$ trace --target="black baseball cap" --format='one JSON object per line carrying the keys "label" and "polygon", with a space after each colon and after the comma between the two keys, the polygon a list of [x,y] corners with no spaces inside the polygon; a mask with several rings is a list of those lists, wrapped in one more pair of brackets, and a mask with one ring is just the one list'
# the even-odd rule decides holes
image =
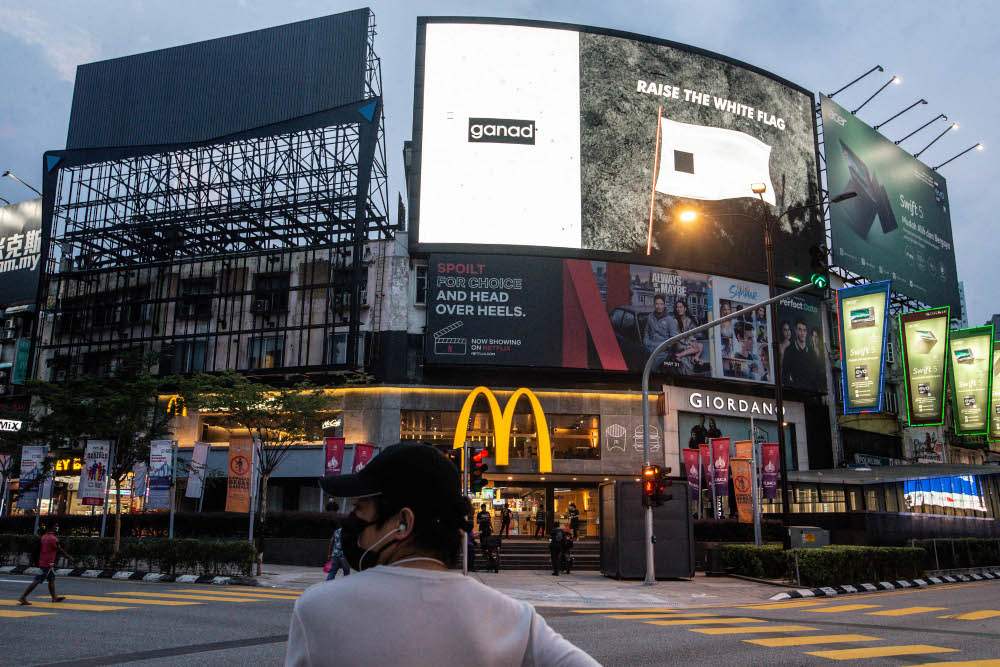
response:
{"label": "black baseball cap", "polygon": [[431,445],[424,444],[398,443],[385,448],[356,474],[331,475],[321,478],[320,485],[327,494],[334,497],[359,497],[375,495],[382,495],[402,502],[416,512],[425,511],[442,518],[458,521],[467,505],[461,494],[459,473],[454,464],[441,452]]}

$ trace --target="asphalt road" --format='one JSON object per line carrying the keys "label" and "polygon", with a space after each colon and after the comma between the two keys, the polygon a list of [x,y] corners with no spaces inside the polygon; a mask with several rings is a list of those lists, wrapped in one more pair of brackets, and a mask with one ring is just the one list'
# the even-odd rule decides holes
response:
{"label": "asphalt road", "polygon": [[[979,582],[923,589],[812,600],[676,609],[608,610],[557,608],[538,609],[554,628],[604,664],[655,665],[671,664],[752,665],[907,665],[944,664],[1000,666],[1000,582]],[[18,607],[14,601],[31,577],[0,576],[0,652],[4,664],[71,664],[210,665],[280,664],[283,659],[290,611],[298,592],[259,588],[179,585],[62,578],[57,581],[58,592],[69,597],[58,609],[42,603],[49,598],[43,587],[35,590],[32,607]]]}

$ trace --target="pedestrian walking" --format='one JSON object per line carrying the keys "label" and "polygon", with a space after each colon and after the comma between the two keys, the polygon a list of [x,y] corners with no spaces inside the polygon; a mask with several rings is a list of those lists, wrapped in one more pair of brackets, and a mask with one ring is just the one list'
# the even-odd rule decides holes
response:
{"label": "pedestrian walking", "polygon": [[492,518],[490,514],[487,510],[487,505],[483,503],[480,511],[477,515],[476,519],[479,529],[480,535],[480,539],[492,535]]}
{"label": "pedestrian walking", "polygon": [[27,598],[40,583],[47,581],[52,602],[57,603],[65,600],[65,596],[57,596],[55,585],[55,562],[58,552],[68,559],[72,559],[70,555],[62,549],[55,534],[58,530],[58,523],[46,527],[41,539],[39,555],[37,564],[41,571],[34,579],[18,600],[19,604],[25,606],[31,606]]}
{"label": "pedestrian walking", "polygon": [[569,527],[572,533],[572,539],[574,540],[578,539],[579,523],[579,511],[574,503],[571,502],[567,513],[570,520]]}
{"label": "pedestrian walking", "polygon": [[[463,531],[472,531],[470,502],[460,492],[459,472],[445,456],[431,445],[403,443],[387,447],[357,474],[329,476],[320,480],[324,490],[332,496],[357,498],[355,509],[343,522],[342,547],[351,567],[360,572],[336,584],[324,583],[309,588],[296,600],[291,619],[285,664],[290,667],[332,665],[433,665],[443,667],[475,664],[479,667],[531,664],[536,665],[592,666],[598,663],[551,629],[531,605],[511,598],[482,584],[479,580],[448,569],[457,566]],[[491,619],[489,632],[483,632],[483,618]]]}
{"label": "pedestrian walking", "polygon": [[501,511],[501,526],[499,534],[509,538],[510,524],[512,517],[512,513],[509,507],[509,504],[505,503]]}
{"label": "pedestrian walking", "polygon": [[535,520],[536,526],[536,530],[534,536],[544,539],[545,533],[546,513],[543,507],[539,507],[536,512]]}
{"label": "pedestrian walking", "polygon": [[344,555],[342,545],[342,528],[337,528],[331,538],[327,556],[329,568],[326,580],[329,581],[335,579],[337,572],[342,570],[345,577],[350,574],[350,567],[348,562]]}

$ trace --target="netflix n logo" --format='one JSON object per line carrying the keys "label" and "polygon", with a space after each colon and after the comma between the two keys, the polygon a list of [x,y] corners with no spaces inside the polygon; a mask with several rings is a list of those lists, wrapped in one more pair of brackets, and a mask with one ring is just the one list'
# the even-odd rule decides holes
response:
{"label": "netflix n logo", "polygon": [[469,118],[469,128],[468,141],[472,143],[503,143],[535,145],[536,121],[530,120],[486,118]]}

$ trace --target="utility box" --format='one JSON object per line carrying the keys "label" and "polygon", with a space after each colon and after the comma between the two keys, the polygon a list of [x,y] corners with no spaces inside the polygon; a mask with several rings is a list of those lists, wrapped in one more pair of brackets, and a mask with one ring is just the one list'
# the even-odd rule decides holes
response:
{"label": "utility box", "polygon": [[791,526],[789,529],[791,548],[818,548],[830,545],[830,535],[829,531],[818,527],[798,526]]}
{"label": "utility box", "polygon": [[[618,579],[641,579],[645,577],[645,515],[640,482],[616,481],[602,484],[599,489],[601,566],[601,574]],[[693,528],[689,498],[689,489],[686,481],[671,481],[672,499],[660,507],[653,507],[654,561],[656,579],[692,578],[695,570]]]}

